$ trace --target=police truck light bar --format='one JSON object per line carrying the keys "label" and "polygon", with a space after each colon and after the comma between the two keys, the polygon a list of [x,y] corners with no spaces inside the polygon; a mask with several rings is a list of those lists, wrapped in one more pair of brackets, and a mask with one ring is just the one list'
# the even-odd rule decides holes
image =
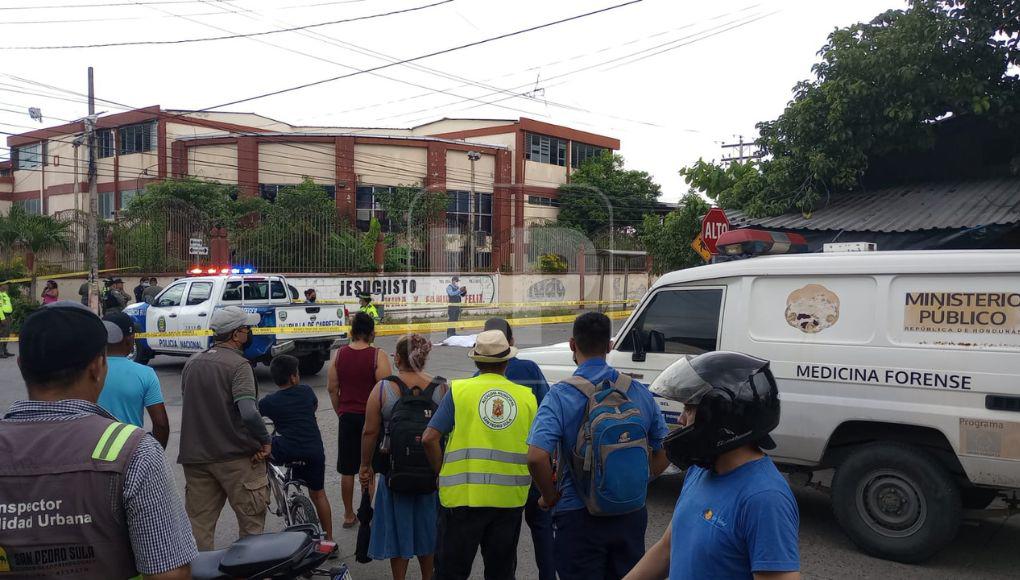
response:
{"label": "police truck light bar", "polygon": [[188,270],[188,274],[193,275],[217,275],[240,274],[253,274],[258,273],[256,269],[250,266],[239,266],[216,268],[218,267],[204,267],[196,266]]}
{"label": "police truck light bar", "polygon": [[794,233],[787,233],[748,229],[726,231],[720,235],[716,244],[718,251],[721,256],[733,257],[737,256],[768,255],[806,253],[808,249],[807,241],[802,235]]}

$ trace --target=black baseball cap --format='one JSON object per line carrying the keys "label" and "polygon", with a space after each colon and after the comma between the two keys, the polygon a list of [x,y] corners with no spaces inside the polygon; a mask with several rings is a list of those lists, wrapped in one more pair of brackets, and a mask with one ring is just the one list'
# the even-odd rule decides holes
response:
{"label": "black baseball cap", "polygon": [[44,377],[60,371],[85,368],[88,364],[105,351],[108,333],[106,327],[98,316],[80,303],[66,300],[55,302],[43,307],[26,318],[19,334],[19,364],[23,375],[34,377]]}
{"label": "black baseball cap", "polygon": [[123,341],[124,337],[135,333],[134,323],[130,317],[122,312],[118,312],[105,315],[102,320],[108,334],[107,341],[108,344],[117,344]]}

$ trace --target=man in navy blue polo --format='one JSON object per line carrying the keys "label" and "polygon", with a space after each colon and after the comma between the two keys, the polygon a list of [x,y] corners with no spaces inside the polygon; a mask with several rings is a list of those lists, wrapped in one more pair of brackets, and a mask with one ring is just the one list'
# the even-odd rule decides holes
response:
{"label": "man in navy blue polo", "polygon": [[[561,580],[620,579],[641,559],[645,551],[647,509],[616,516],[592,516],[574,488],[569,462],[561,461],[561,479],[554,484],[550,459],[553,453],[565,458],[574,447],[587,405],[587,398],[572,386],[561,382],[553,385],[540,406],[529,436],[529,465],[535,484],[541,492],[540,507],[553,508],[554,540],[557,572]],[[578,366],[574,374],[597,385],[617,380],[619,373],[607,364],[605,358],[610,349],[611,321],[604,314],[592,312],[578,316],[574,323],[570,347]],[[627,394],[640,409],[652,451],[649,461],[650,477],[657,477],[669,464],[661,444],[668,431],[658,406],[645,385],[633,380]]]}
{"label": "man in navy blue polo", "polygon": [[[552,515],[549,511],[538,506],[539,493],[538,488],[532,485],[524,511],[524,518],[530,529],[534,546],[539,580],[555,580],[556,568],[553,556],[554,548]],[[504,376],[512,382],[532,389],[539,406],[550,389],[543,373],[535,362],[514,357],[510,359]],[[502,318],[494,317],[486,321],[484,330],[499,330],[506,336],[510,346],[515,346],[512,329],[508,321]]]}

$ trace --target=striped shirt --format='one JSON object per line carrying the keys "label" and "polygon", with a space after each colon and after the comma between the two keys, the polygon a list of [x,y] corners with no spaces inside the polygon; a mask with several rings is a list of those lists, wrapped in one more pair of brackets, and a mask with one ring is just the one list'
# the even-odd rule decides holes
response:
{"label": "striped shirt", "polygon": [[[147,575],[164,573],[191,563],[198,555],[190,524],[175,486],[175,481],[161,446],[153,437],[144,437],[125,467],[122,498],[137,571]],[[37,421],[65,421],[93,414],[117,420],[97,405],[83,400],[65,400],[54,402],[32,401],[16,401],[0,422]]]}

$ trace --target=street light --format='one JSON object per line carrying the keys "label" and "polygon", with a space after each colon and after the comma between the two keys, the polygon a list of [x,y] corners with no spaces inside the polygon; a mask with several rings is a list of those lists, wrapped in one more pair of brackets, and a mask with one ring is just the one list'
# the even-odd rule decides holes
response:
{"label": "street light", "polygon": [[475,213],[476,209],[475,204],[475,162],[480,160],[481,154],[475,151],[470,151],[466,154],[470,162],[470,185],[469,206],[468,210],[469,216],[468,232],[469,236],[468,242],[469,270],[473,272],[475,268]]}

